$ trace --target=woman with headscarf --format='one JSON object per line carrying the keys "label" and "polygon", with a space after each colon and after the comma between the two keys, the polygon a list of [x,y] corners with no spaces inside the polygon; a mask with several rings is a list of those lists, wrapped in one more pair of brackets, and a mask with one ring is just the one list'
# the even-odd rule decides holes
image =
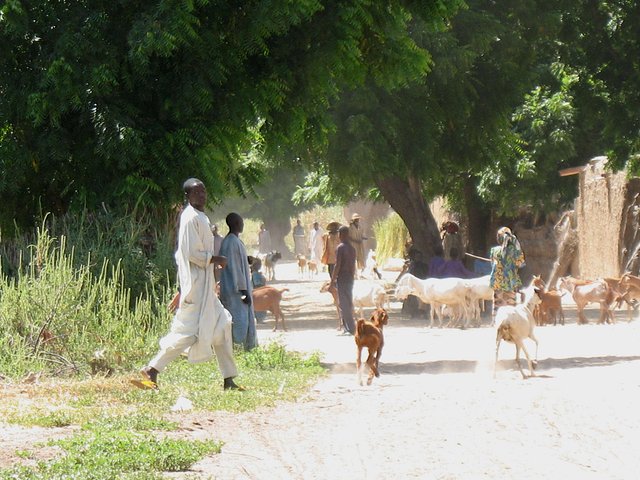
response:
{"label": "woman with headscarf", "polygon": [[508,227],[501,227],[497,232],[497,239],[498,245],[491,249],[490,256],[492,267],[490,278],[490,285],[494,292],[493,310],[492,315],[494,319],[498,308],[505,305],[516,305],[516,294],[522,285],[522,282],[517,271],[525,265],[525,259],[519,241]]}

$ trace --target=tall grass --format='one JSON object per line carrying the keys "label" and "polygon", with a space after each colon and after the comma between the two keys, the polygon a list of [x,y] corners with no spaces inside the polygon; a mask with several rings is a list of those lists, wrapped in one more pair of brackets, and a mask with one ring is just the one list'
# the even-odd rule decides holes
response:
{"label": "tall grass", "polygon": [[[89,252],[83,261],[76,261],[77,251],[67,246],[67,237],[53,238],[45,224],[38,230],[35,243],[20,255],[21,261],[13,277],[3,274],[0,278],[0,374],[10,377],[19,377],[31,372],[46,372],[58,375],[87,372],[108,374],[121,369],[127,369],[140,362],[140,358],[155,348],[159,332],[167,328],[169,317],[165,307],[170,290],[167,282],[155,284],[151,278],[148,287],[135,298],[131,298],[131,289],[124,286],[124,275],[121,261],[114,264],[103,258],[95,260]],[[100,264],[98,273],[94,274],[96,261]]]}
{"label": "tall grass", "polygon": [[[134,300],[146,292],[150,285],[165,284],[167,277],[175,279],[175,265],[173,257],[175,238],[175,219],[173,214],[162,218],[153,218],[149,215],[134,211],[127,214],[115,215],[107,210],[92,211],[84,210],[78,213],[69,213],[62,216],[45,215],[40,223],[52,237],[66,239],[67,245],[73,246],[73,261],[76,268],[88,267],[95,276],[101,276],[105,258],[113,265],[119,262],[125,287],[131,289],[131,299]],[[2,273],[10,277],[17,277],[20,269],[27,268],[31,260],[27,258],[26,262],[22,260],[30,251],[30,246],[37,243],[37,229],[31,231],[18,233],[14,238],[3,238],[0,244],[0,260],[2,264]],[[110,270],[105,274],[109,275],[114,271]]]}
{"label": "tall grass", "polygon": [[402,258],[404,255],[405,245],[409,237],[409,233],[403,221],[399,215],[394,212],[386,218],[378,221],[374,223],[373,228],[375,236],[377,242],[376,253],[377,260],[379,264],[383,264],[386,259],[393,257]]}

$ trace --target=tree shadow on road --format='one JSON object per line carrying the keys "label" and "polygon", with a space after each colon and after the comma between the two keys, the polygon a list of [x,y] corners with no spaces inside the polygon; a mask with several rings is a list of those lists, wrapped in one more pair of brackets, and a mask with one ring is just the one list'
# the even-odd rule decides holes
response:
{"label": "tree shadow on road", "polygon": [[[474,360],[437,360],[417,363],[380,363],[380,369],[382,374],[409,375],[432,374],[472,373],[478,370],[479,362]],[[554,369],[572,369],[577,368],[611,366],[625,362],[640,361],[640,356],[600,356],[598,357],[576,357],[557,359],[553,358],[539,359],[536,372]],[[356,371],[355,362],[353,363],[326,363],[322,365],[332,373],[352,373]],[[497,364],[497,370],[517,370],[514,359],[500,359]],[[526,367],[526,361],[521,358],[522,365]],[[539,375],[543,378],[550,375]]]}

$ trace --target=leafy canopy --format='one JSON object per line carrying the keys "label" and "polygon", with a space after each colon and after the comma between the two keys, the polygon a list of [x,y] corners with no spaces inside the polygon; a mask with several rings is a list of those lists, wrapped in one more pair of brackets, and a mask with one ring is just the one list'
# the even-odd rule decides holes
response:
{"label": "leafy canopy", "polygon": [[380,86],[402,85],[425,70],[428,56],[408,34],[413,17],[440,25],[460,0],[370,2],[366,0],[323,1],[319,0],[257,0],[241,2],[205,0],[75,1],[34,2],[7,0],[0,9],[0,166],[0,199],[5,206],[0,223],[6,228],[15,217],[19,224],[28,224],[38,206],[60,213],[78,204],[96,205],[140,202],[149,207],[162,208],[180,198],[179,186],[184,178],[198,176],[205,180],[212,198],[221,198],[231,189],[244,191],[259,179],[259,166],[246,156],[259,132],[269,154],[276,154],[288,144],[322,145],[334,127],[326,108],[345,86],[355,86],[368,79]]}

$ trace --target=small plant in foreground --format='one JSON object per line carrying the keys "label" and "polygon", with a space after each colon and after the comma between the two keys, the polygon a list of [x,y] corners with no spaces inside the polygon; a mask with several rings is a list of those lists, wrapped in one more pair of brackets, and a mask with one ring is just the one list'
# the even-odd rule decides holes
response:
{"label": "small plant in foreground", "polygon": [[219,453],[222,444],[214,441],[193,441],[169,439],[156,439],[151,435],[117,429],[82,433],[67,439],[49,443],[62,448],[65,454],[59,459],[39,462],[36,467],[21,467],[0,471],[0,480],[15,479],[54,479],[81,478],[87,480],[99,480],[119,479],[128,474],[135,474],[136,479],[152,479],[161,478],[160,472],[183,471],[208,454]]}

